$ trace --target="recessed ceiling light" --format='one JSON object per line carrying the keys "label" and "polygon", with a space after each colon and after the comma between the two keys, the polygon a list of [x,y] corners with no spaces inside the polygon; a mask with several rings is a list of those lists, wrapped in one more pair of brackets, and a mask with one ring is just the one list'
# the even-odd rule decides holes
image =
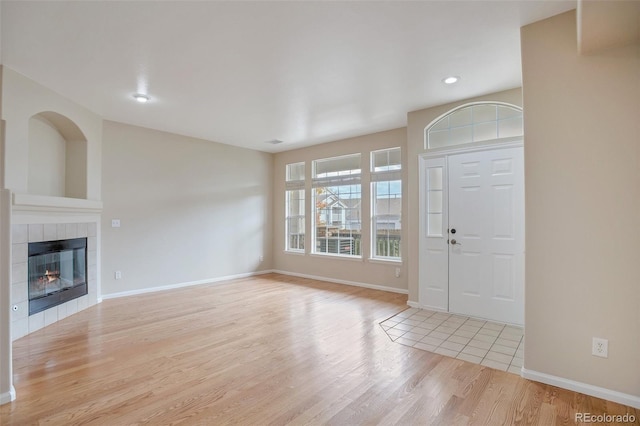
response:
{"label": "recessed ceiling light", "polygon": [[272,140],[267,141],[265,142],[271,144],[275,145],[283,143],[283,141],[282,140],[274,139]]}
{"label": "recessed ceiling light", "polygon": [[454,84],[460,80],[460,77],[454,76],[450,76],[448,77],[443,79],[442,82],[448,85]]}
{"label": "recessed ceiling light", "polygon": [[146,103],[151,99],[146,95],[138,93],[137,93],[133,95],[133,97],[137,102],[142,103]]}

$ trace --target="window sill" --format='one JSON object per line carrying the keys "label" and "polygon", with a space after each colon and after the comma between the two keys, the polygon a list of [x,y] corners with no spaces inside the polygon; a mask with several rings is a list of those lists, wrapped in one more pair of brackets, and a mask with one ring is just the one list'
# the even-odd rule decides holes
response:
{"label": "window sill", "polygon": [[305,251],[299,251],[287,250],[282,251],[286,254],[296,255],[299,256],[303,256],[306,254]]}
{"label": "window sill", "polygon": [[360,256],[352,255],[339,255],[330,253],[324,254],[326,253],[311,253],[310,256],[314,257],[325,258],[352,261],[362,262],[363,260],[364,259]]}
{"label": "window sill", "polygon": [[394,259],[374,258],[369,258],[368,261],[370,263],[389,264],[398,265],[402,265],[402,263],[403,263],[401,259]]}

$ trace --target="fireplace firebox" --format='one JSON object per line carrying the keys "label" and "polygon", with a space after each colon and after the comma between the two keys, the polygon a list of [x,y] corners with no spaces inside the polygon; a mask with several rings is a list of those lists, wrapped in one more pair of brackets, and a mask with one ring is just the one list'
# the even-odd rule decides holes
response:
{"label": "fireplace firebox", "polygon": [[29,316],[87,294],[87,238],[71,239],[33,243],[29,243],[28,272]]}

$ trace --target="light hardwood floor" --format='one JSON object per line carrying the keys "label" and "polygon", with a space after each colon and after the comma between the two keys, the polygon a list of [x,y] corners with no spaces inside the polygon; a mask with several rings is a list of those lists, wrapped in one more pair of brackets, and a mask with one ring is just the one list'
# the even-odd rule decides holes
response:
{"label": "light hardwood floor", "polygon": [[0,407],[0,425],[83,425],[182,424],[186,425],[379,424],[422,425],[573,424],[576,412],[619,414],[630,413],[640,418],[639,410],[523,379],[515,375],[393,343],[377,323],[406,308],[406,296],[398,294],[271,274],[222,284],[195,287],[109,300],[14,342],[14,366],[17,401]]}

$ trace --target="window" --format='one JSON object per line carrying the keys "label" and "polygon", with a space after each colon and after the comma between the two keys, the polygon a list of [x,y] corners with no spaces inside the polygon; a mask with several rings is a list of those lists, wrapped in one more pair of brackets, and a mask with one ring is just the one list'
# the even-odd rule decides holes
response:
{"label": "window", "polygon": [[372,218],[372,257],[391,260],[401,260],[401,223],[402,201],[401,148],[394,148],[371,152]]}
{"label": "window", "polygon": [[510,105],[495,103],[479,103],[455,109],[427,127],[425,131],[425,142],[426,148],[431,149],[470,143],[517,137],[521,137],[523,133],[523,114],[521,109]]}
{"label": "window", "polygon": [[285,226],[286,238],[285,250],[296,252],[305,252],[305,162],[289,164],[286,167],[286,222]]}
{"label": "window", "polygon": [[314,227],[314,245],[313,252],[319,254],[329,254],[347,256],[361,256],[361,190],[360,177],[361,173],[360,154],[353,154],[344,156],[313,161],[313,205]]}

